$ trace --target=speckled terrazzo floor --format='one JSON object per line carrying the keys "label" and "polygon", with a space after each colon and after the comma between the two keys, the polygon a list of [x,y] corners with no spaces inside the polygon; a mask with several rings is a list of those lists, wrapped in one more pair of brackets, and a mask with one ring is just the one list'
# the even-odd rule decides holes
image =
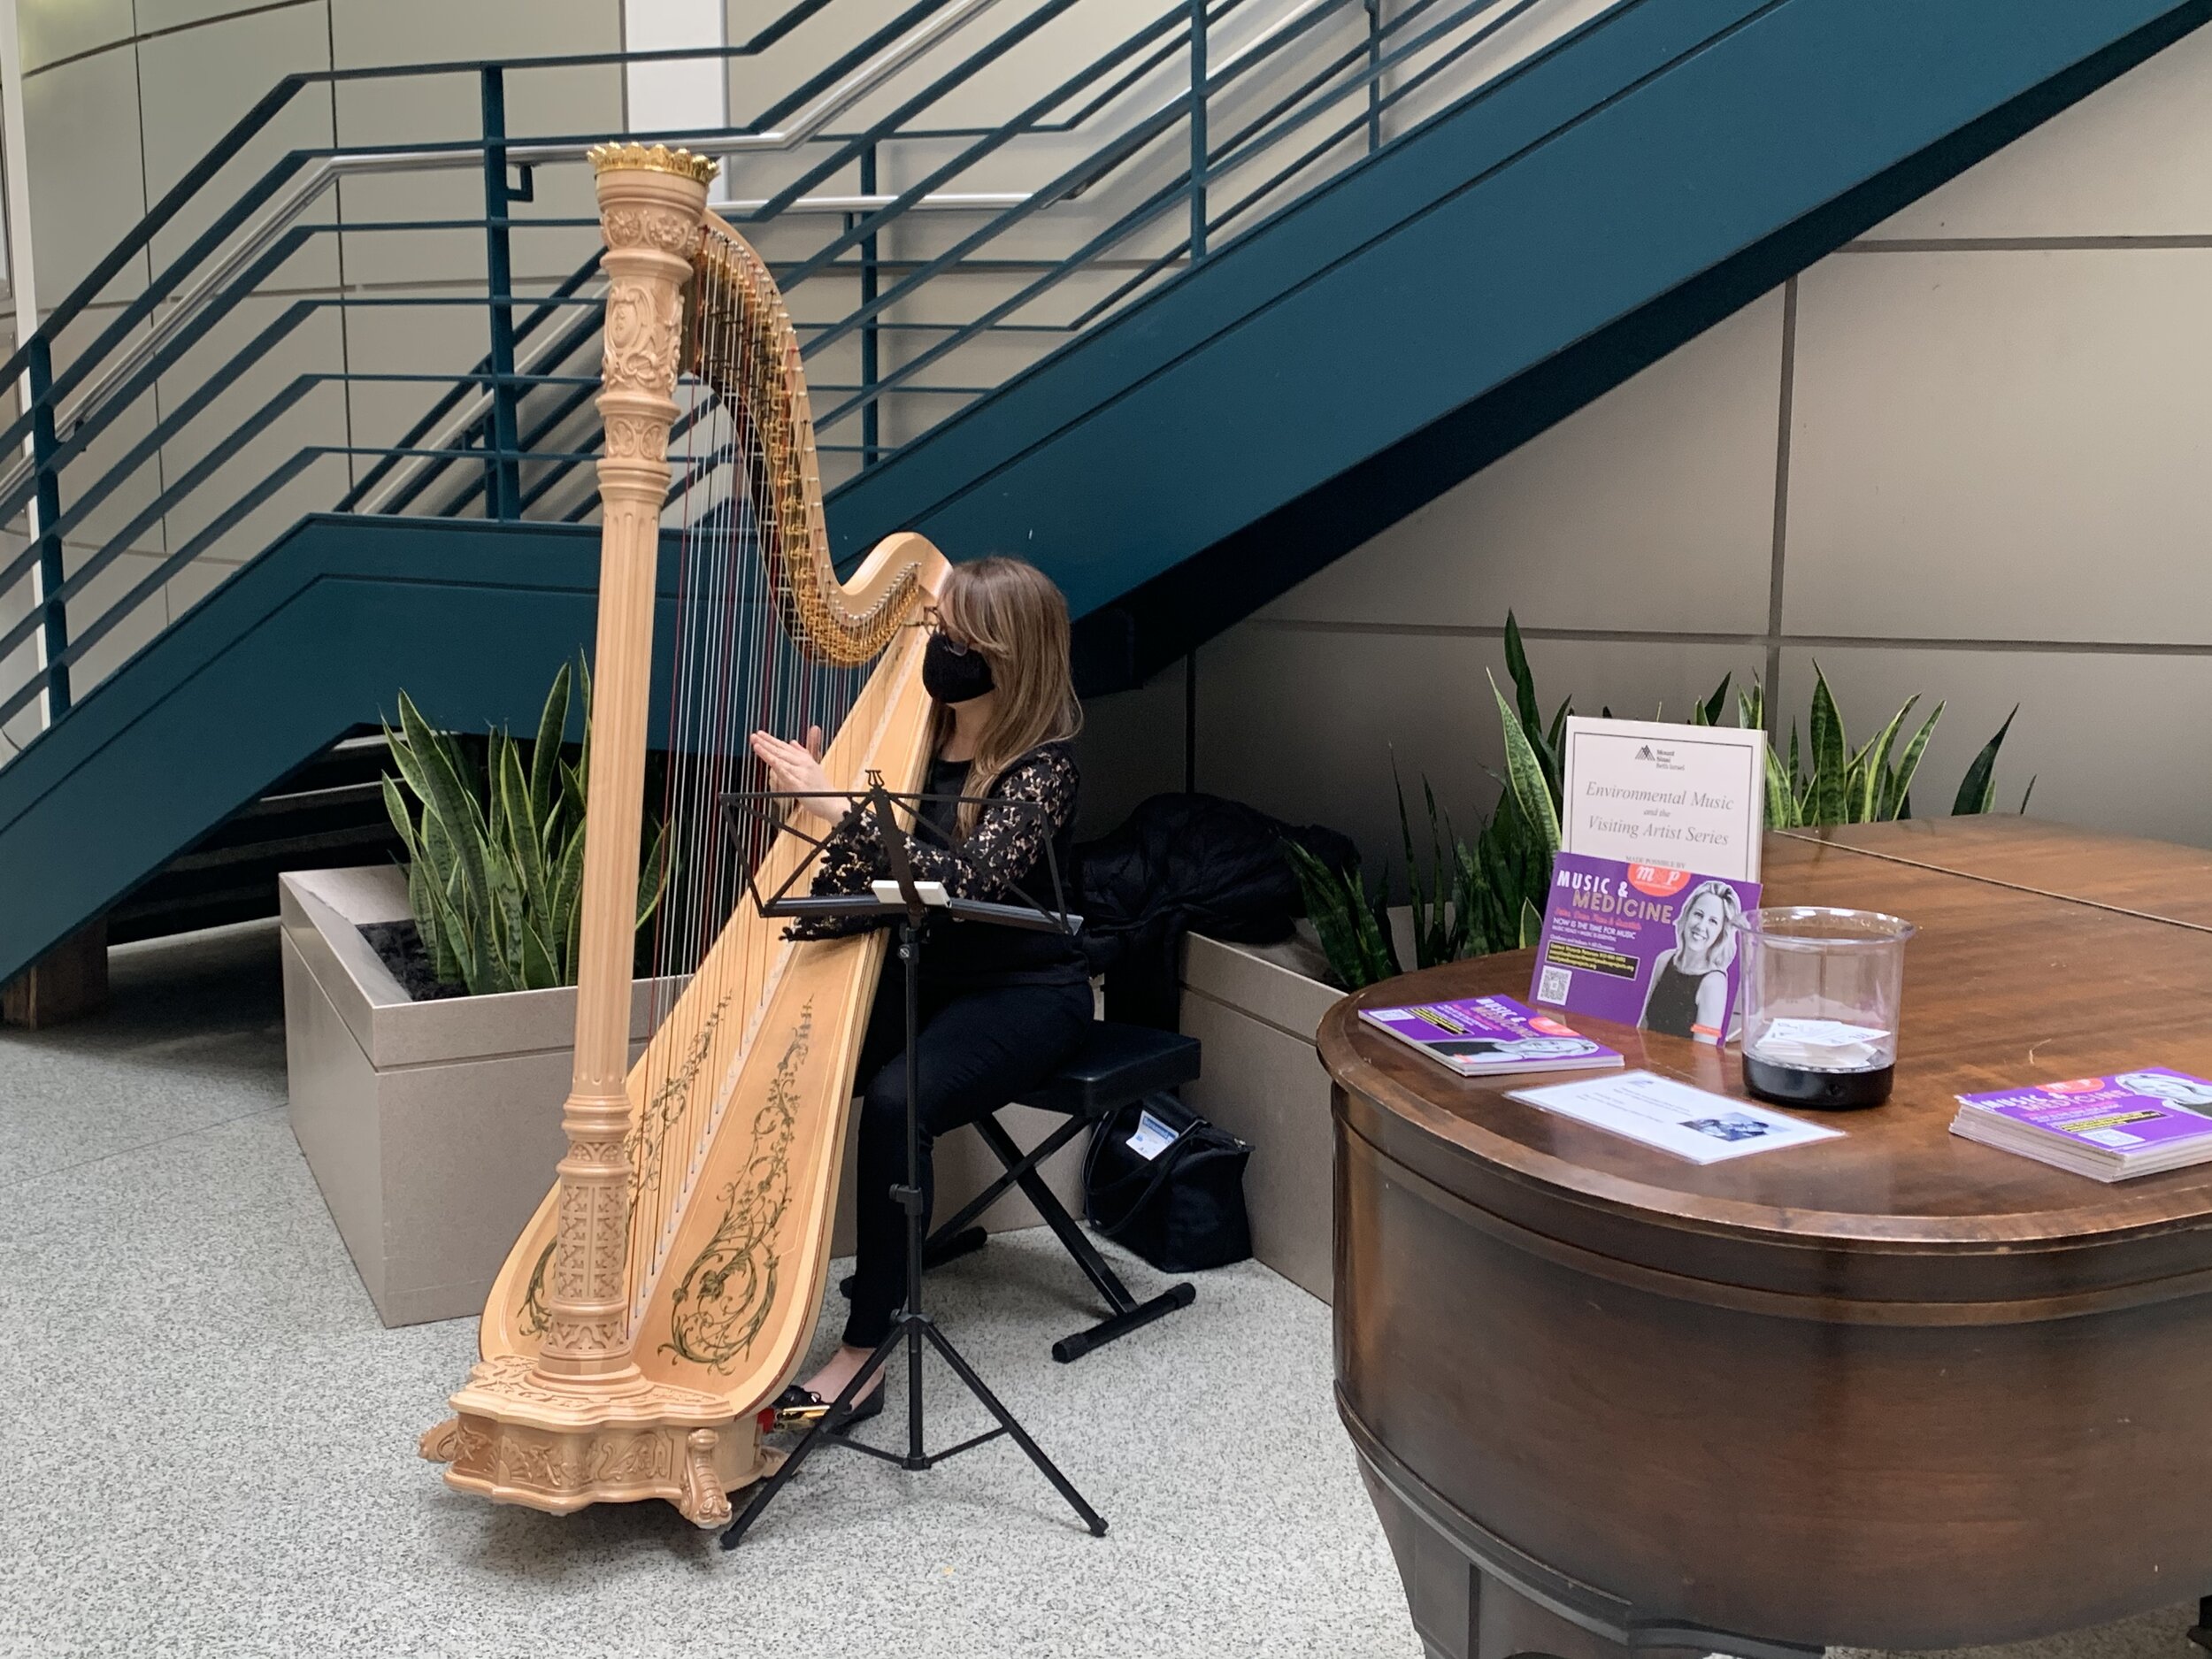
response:
{"label": "speckled terrazzo floor", "polygon": [[[274,929],[250,927],[114,953],[115,1005],[97,1019],[39,1034],[0,1029],[0,1281],[9,1359],[0,1368],[0,1655],[41,1659],[146,1655],[472,1659],[556,1651],[588,1659],[848,1655],[1310,1655],[1419,1659],[1394,1571],[1329,1405],[1326,1310],[1256,1264],[1202,1277],[1199,1306],[1066,1368],[1048,1361],[1048,1340],[1088,1318],[1079,1279],[1042,1232],[1008,1236],[931,1279],[945,1325],[1113,1525],[1094,1541],[1012,1448],[999,1443],[918,1479],[847,1453],[826,1453],[737,1555],[726,1557],[660,1504],[562,1520],[479,1504],[448,1491],[411,1450],[472,1354],[472,1323],[380,1328],[288,1129]],[[2193,1659],[2187,1605],[2098,1630],[1973,1654],[1970,1659]],[[940,1445],[983,1426],[932,1363]],[[1141,1295],[1157,1279],[1120,1257]],[[864,1432],[887,1442],[895,1410]]]}
{"label": "speckled terrazzo floor", "polygon": [[[250,927],[114,953],[115,1005],[96,1019],[45,1033],[0,1032],[0,1261],[9,1361],[0,1366],[0,1653],[11,1655],[1305,1655],[1418,1659],[1396,1576],[1330,1404],[1327,1310],[1256,1263],[1202,1277],[1199,1305],[1065,1368],[1049,1361],[1048,1341],[1091,1317],[1079,1276],[1042,1231],[1008,1236],[931,1279],[944,1325],[1113,1527],[1093,1540],[1012,1446],[995,1444],[917,1478],[849,1453],[824,1453],[737,1555],[726,1556],[661,1504],[562,1519],[480,1504],[448,1491],[412,1449],[473,1354],[472,1321],[387,1331],[378,1324],[288,1130],[273,927]],[[945,1444],[983,1423],[933,1360],[933,1438]],[[903,1386],[867,1435],[887,1441]],[[1124,1259],[1139,1294],[1158,1277]]]}

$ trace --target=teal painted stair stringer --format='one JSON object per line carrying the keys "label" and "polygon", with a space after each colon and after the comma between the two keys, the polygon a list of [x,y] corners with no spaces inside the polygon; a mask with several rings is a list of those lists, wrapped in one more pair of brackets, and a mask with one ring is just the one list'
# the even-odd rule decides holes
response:
{"label": "teal painted stair stringer", "polygon": [[[0,981],[11,977],[289,772],[356,727],[396,716],[396,692],[404,687],[433,719],[461,728],[532,728],[557,665],[590,642],[596,618],[597,527],[319,515],[308,517],[97,687],[0,773]],[[669,637],[671,561],[664,557],[659,640]]]}
{"label": "teal painted stair stringer", "polygon": [[1629,0],[1365,161],[838,491],[830,515],[841,561],[895,526],[919,528],[956,557],[1017,551],[1050,568],[1092,624],[1121,617],[1123,672],[1102,672],[1093,688],[1143,677],[1772,285],[2206,20],[2205,0]]}

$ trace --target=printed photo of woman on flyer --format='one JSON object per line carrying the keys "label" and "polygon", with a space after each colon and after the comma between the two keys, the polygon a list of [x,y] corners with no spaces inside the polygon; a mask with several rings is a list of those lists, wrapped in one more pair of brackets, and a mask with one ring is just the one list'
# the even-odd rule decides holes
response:
{"label": "printed photo of woman on flyer", "polygon": [[1675,918],[1676,945],[1657,957],[1639,1025],[1646,1029],[1718,1045],[1724,1039],[1730,1012],[1728,972],[1737,950],[1736,929],[1743,913],[1738,895],[1726,882],[1711,879],[1690,890]]}

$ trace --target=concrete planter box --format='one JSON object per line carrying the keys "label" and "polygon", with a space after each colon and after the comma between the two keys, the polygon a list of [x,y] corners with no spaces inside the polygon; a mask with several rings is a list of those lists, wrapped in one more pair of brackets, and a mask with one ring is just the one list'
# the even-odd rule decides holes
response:
{"label": "concrete planter box", "polygon": [[[575,995],[572,987],[414,1003],[358,931],[358,924],[404,919],[409,914],[403,872],[388,866],[283,874],[280,882],[290,1122],[380,1317],[389,1326],[479,1314],[495,1275],[549,1185],[566,1145],[558,1124],[572,1071]],[[633,1010],[633,1044],[644,1038],[648,987],[641,987]]]}
{"label": "concrete planter box", "polygon": [[[1188,935],[1183,960],[1181,1029],[1205,1044],[1204,1075],[1183,1092],[1200,1113],[1255,1147],[1245,1184],[1256,1257],[1325,1302],[1333,1299],[1333,1138],[1330,1080],[1317,1056],[1317,1025],[1344,991],[1322,979],[1326,961],[1306,923],[1296,936],[1279,945],[1256,946],[1226,943],[1195,934]],[[1389,912],[1399,960],[1413,961],[1410,910],[1403,906]]]}
{"label": "concrete planter box", "polygon": [[1315,1037],[1324,1015],[1344,993],[1312,975],[1320,964],[1318,950],[1298,939],[1276,947],[1230,944],[1192,933],[1184,951],[1181,1029],[1204,1044],[1204,1075],[1182,1091],[1188,1103],[1221,1127],[1254,1146],[1245,1186],[1255,1256],[1267,1266],[1325,1302],[1332,1298],[1333,1140],[1329,1079],[1318,1059]]}
{"label": "concrete planter box", "polygon": [[[403,872],[388,866],[284,874],[280,881],[290,1124],[382,1322],[393,1325],[477,1315],[506,1254],[550,1186],[565,1143],[558,1122],[572,1074],[575,994],[573,987],[414,1003],[357,930],[359,925],[408,917]],[[949,1217],[1000,1171],[972,1130],[942,1138],[937,1148],[937,1214]],[[1079,1147],[1071,1147],[1044,1167],[1048,1184],[1080,1214]],[[995,1232],[1038,1224],[1035,1210],[1015,1193],[988,1210],[983,1224]],[[1059,1118],[1015,1107],[1000,1115],[1018,1143],[1033,1146]],[[833,1249],[851,1253],[853,1164],[849,1141]],[[633,1059],[648,1036],[649,985],[641,984],[633,1001]]]}

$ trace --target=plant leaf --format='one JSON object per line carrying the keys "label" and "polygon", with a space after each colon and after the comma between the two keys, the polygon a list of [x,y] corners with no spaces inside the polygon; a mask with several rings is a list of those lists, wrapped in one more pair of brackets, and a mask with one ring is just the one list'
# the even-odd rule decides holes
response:
{"label": "plant leaf", "polygon": [[1705,702],[1701,709],[1702,719],[1697,719],[1694,712],[1694,723],[1708,726],[1717,726],[1728,703],[1728,695],[1733,671],[1724,674],[1723,680]]}
{"label": "plant leaf", "polygon": [[1979,815],[1990,811],[1994,797],[1994,768],[1999,752],[2019,707],[2016,703],[2001,726],[1982,749],[1962,778],[1953,807],[1953,816]]}
{"label": "plant leaf", "polygon": [[1909,789],[1932,733],[1947,705],[1940,700],[1909,741],[1893,775],[1886,783],[1880,817],[1886,821],[1909,816]]}
{"label": "plant leaf", "polygon": [[1537,757],[1493,679],[1489,681],[1500,712],[1505,747],[1509,786],[1521,815],[1542,847],[1548,862],[1560,849],[1559,820],[1552,793]]}
{"label": "plant leaf", "polygon": [[1890,793],[1890,755],[1900,729],[1918,700],[1917,693],[1909,698],[1875,739],[1870,740],[1862,755],[1858,770],[1854,778],[1854,797],[1850,803],[1852,823],[1878,822],[1884,800]]}
{"label": "plant leaf", "polygon": [[457,769],[455,746],[431,730],[403,691],[398,701],[408,746],[422,764],[425,801],[449,835],[471,907],[482,910],[489,900],[484,858],[484,816],[476,801],[468,795]]}
{"label": "plant leaf", "polygon": [[1308,849],[1286,838],[1281,844],[1298,880],[1309,918],[1312,921],[1333,973],[1347,989],[1357,989],[1372,981],[1368,975],[1368,963],[1358,939],[1356,926],[1346,901],[1346,883],[1348,879],[1357,891],[1356,864],[1348,878],[1332,870]]}
{"label": "plant leaf", "polygon": [[1824,676],[1816,662],[1816,680],[1809,726],[1812,766],[1812,810],[1807,821],[1816,826],[1845,823],[1849,760],[1847,738],[1842,719]]}
{"label": "plant leaf", "polygon": [[667,826],[664,823],[655,827],[653,837],[641,859],[637,897],[636,927],[641,929],[658,905],[667,887],[669,872],[666,855],[668,850]]}
{"label": "plant leaf", "polygon": [[1524,731],[1542,731],[1541,718],[1524,641],[1514,613],[1509,609],[1505,625],[1503,649],[1509,678],[1514,685],[1517,716]]}
{"label": "plant leaf", "polygon": [[565,661],[556,676],[542,710],[537,737],[532,749],[528,792],[531,822],[541,829],[547,825],[553,810],[555,788],[559,780],[562,743],[565,734],[570,695],[571,677],[569,664]]}
{"label": "plant leaf", "polygon": [[500,761],[492,779],[503,820],[501,855],[512,867],[514,881],[526,910],[533,913],[542,912],[549,895],[541,836],[533,815],[533,786],[523,772],[518,745],[506,741],[500,745]]}
{"label": "plant leaf", "polygon": [[521,920],[518,956],[518,989],[549,989],[562,983],[557,964],[553,952],[542,937],[538,927],[529,917]]}

